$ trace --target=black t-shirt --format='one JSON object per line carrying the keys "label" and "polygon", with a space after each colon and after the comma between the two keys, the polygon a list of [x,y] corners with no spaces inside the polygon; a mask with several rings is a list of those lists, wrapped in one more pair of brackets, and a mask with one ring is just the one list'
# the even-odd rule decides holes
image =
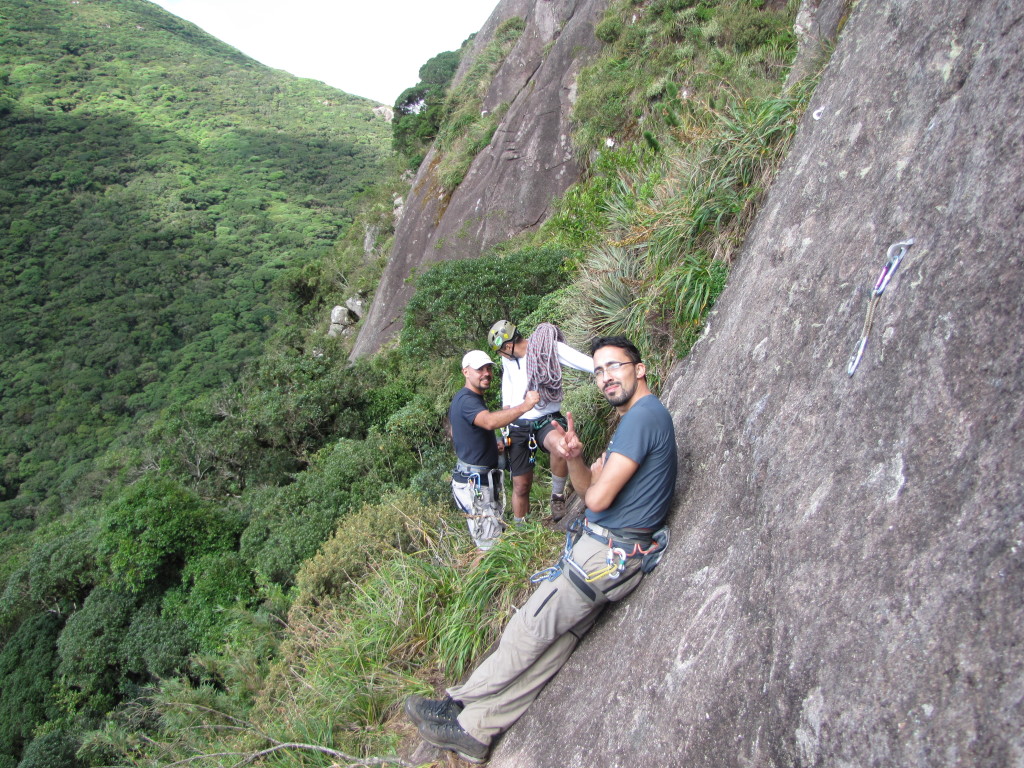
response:
{"label": "black t-shirt", "polygon": [[476,415],[487,409],[482,396],[465,387],[454,396],[449,412],[449,417],[456,454],[460,460],[468,464],[493,468],[498,466],[498,452],[494,432],[477,426],[473,422]]}

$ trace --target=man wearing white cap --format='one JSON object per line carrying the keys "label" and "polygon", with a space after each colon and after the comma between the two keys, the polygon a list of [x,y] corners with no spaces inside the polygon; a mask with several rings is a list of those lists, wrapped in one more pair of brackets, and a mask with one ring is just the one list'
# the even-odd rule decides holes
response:
{"label": "man wearing white cap", "polygon": [[458,461],[452,477],[452,493],[457,506],[466,514],[470,534],[481,551],[489,550],[502,531],[505,501],[503,474],[498,468],[498,448],[494,431],[511,423],[535,406],[540,399],[537,391],[529,391],[521,405],[497,411],[488,411],[482,396],[493,380],[493,362],[485,351],[473,350],[464,355],[461,366],[466,385],[456,393],[449,410],[453,441]]}

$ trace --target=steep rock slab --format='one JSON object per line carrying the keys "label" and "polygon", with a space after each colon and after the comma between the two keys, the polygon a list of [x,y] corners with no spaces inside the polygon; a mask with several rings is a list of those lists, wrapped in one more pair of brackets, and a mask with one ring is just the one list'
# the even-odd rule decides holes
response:
{"label": "steep rock slab", "polygon": [[574,98],[576,76],[589,55],[600,47],[592,31],[607,6],[607,0],[502,0],[474,41],[472,54],[462,63],[454,81],[459,83],[474,59],[493,38],[495,30],[507,20],[518,16],[526,21],[525,31],[494,77],[484,103],[484,110],[493,111],[503,104],[510,105],[489,146],[476,157],[460,186],[449,196],[443,193],[437,182],[438,153],[431,149],[415,177],[403,216],[397,228],[391,255],[351,355],[353,359],[375,352],[400,331],[403,312],[412,292],[409,276],[437,261],[477,257],[488,247],[539,225],[549,215],[551,200],[564,192],[581,175],[569,141],[569,114]]}
{"label": "steep rock slab", "polygon": [[[655,575],[599,625],[496,751],[494,766],[1018,766],[1024,764],[1024,406],[1024,272],[1021,261],[1024,151],[1024,25],[1019,3],[927,0],[911,3],[881,0],[859,4],[846,27],[787,161],[752,232],[707,334],[674,376],[668,400],[677,422],[682,465],[671,551]],[[891,242],[917,238],[878,304],[870,340],[854,377],[846,369],[862,330],[869,295]]]}

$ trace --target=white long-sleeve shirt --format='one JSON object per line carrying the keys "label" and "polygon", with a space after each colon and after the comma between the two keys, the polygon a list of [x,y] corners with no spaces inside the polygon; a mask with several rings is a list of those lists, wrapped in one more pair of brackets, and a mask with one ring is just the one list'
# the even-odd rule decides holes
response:
{"label": "white long-sleeve shirt", "polygon": [[[528,384],[527,367],[525,358],[515,358],[511,360],[503,359],[502,382],[502,407],[508,407],[519,405],[525,400]],[[594,367],[592,358],[561,342],[556,342],[557,358],[560,365],[593,374]],[[547,414],[560,411],[562,401],[540,404],[524,414],[521,418],[536,420]]]}

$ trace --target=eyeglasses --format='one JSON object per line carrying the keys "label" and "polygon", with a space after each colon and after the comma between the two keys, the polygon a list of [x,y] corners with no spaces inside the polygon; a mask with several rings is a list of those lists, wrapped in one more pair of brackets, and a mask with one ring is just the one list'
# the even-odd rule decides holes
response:
{"label": "eyeglasses", "polygon": [[595,368],[593,375],[595,380],[601,378],[610,373],[618,370],[624,366],[637,364],[633,362],[612,362],[601,368]]}

